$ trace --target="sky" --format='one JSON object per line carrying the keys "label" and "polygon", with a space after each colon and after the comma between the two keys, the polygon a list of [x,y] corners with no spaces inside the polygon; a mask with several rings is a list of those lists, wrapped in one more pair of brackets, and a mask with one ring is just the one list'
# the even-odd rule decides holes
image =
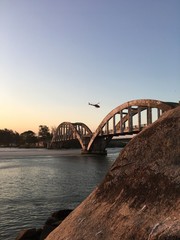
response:
{"label": "sky", "polygon": [[[180,101],[180,0],[62,0],[0,0],[0,129],[8,128],[19,133],[30,130],[37,133],[40,125],[47,125],[50,129],[56,127],[64,121],[72,122],[84,122],[93,132],[100,123],[111,110],[128,101],[136,99],[153,99],[176,102]],[[88,102],[95,103],[100,102],[100,108],[89,107]]]}

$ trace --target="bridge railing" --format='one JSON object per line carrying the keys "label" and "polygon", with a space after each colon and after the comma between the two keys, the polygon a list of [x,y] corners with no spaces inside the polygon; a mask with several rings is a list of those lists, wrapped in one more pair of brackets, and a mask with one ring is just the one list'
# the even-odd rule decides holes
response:
{"label": "bridge railing", "polygon": [[115,135],[131,134],[135,132],[136,133],[143,129],[143,128],[147,126],[147,124],[141,124],[140,129],[138,125],[132,125],[134,126],[130,129],[129,127],[123,127],[120,129],[121,128],[115,129],[110,129],[107,131],[105,130],[104,132],[103,130],[101,131],[100,132],[99,136]]}

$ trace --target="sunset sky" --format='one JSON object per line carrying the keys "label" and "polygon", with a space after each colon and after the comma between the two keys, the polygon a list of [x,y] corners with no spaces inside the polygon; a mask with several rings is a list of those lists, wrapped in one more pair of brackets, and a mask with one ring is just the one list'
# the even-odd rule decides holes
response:
{"label": "sunset sky", "polygon": [[[180,97],[180,0],[174,0],[50,0],[0,0],[0,129],[8,128],[21,133],[27,130],[31,130],[37,133],[39,125],[46,125],[50,128],[58,126],[62,121],[82,122],[88,125],[94,131],[104,117],[114,108],[123,103],[135,99],[146,98],[178,102]],[[100,102],[101,108],[97,109],[88,105],[88,102],[96,103]]]}

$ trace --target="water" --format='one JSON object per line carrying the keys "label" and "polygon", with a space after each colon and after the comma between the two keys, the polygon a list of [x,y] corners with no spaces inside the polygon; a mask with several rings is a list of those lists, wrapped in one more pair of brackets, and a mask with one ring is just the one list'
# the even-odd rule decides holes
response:
{"label": "water", "polygon": [[25,228],[42,227],[44,223],[51,213],[57,210],[69,208],[72,209],[79,205],[102,180],[110,167],[119,154],[120,150],[119,148],[109,149],[107,156],[97,156],[81,155],[79,150],[57,150],[35,149],[11,149],[1,148],[0,151],[0,239],[13,240],[21,230]]}

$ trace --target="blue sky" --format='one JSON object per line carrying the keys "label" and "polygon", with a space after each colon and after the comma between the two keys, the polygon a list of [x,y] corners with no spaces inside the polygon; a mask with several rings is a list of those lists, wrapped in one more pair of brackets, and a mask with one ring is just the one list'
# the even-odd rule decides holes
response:
{"label": "blue sky", "polygon": [[[174,0],[75,0],[0,0],[0,125],[0,129],[6,128],[22,132],[28,130],[38,131],[39,125],[44,124],[50,128],[58,125],[64,121],[77,122],[84,122],[94,131],[102,120],[112,109],[129,100],[145,98],[158,99],[164,101],[180,101],[180,0]],[[102,108],[98,109],[88,106],[88,102],[99,102]]]}

